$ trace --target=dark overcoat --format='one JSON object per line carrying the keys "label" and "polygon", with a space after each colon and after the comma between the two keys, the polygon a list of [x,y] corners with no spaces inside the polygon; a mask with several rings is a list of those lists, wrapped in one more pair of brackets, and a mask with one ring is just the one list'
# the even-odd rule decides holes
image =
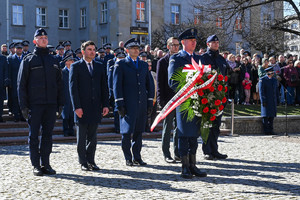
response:
{"label": "dark overcoat", "polygon": [[83,58],[71,65],[69,77],[69,86],[72,105],[74,111],[79,108],[83,108],[83,115],[80,119],[75,113],[75,122],[86,123],[97,123],[101,122],[102,115],[102,111],[103,107],[108,107],[108,90],[107,83],[105,75],[104,66],[100,63],[93,61],[93,74],[91,75],[85,62]]}
{"label": "dark overcoat", "polygon": [[144,132],[145,130],[147,115],[147,107],[153,107],[154,90],[154,86],[153,79],[148,69],[148,64],[140,60],[138,62],[138,68],[135,66],[129,57],[125,57],[127,58],[117,61],[114,68],[113,79],[113,89],[115,100],[116,109],[124,107],[126,111],[126,115],[120,118],[120,133],[125,134],[129,134],[135,132]]}
{"label": "dark overcoat", "polygon": [[[277,111],[277,104],[279,101],[279,94],[277,82],[277,79],[273,77],[270,79],[266,74],[264,77],[259,80],[259,91],[261,103],[261,116],[264,117],[276,117]],[[266,106],[263,106],[263,104],[266,104]]]}

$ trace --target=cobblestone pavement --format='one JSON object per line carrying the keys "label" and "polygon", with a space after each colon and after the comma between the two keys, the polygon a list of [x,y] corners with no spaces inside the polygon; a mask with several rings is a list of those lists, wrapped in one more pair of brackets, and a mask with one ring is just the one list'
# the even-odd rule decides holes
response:
{"label": "cobblestone pavement", "polygon": [[33,177],[27,146],[0,146],[0,199],[124,199],[285,199],[300,199],[300,139],[280,139],[269,136],[248,136],[232,137],[224,136],[219,139],[220,152],[229,154],[229,159],[221,161],[207,161],[203,159],[200,143],[198,150],[198,166],[207,171],[208,177],[189,180],[180,178],[181,164],[168,164],[164,162],[161,151],[161,139],[145,140],[142,152],[144,160],[149,164],[145,167],[138,166],[126,167],[119,141],[104,141],[97,144],[96,161],[101,169],[99,172],[82,172],[77,161],[76,144],[54,144],[51,160],[52,166],[58,173],[53,176]]}

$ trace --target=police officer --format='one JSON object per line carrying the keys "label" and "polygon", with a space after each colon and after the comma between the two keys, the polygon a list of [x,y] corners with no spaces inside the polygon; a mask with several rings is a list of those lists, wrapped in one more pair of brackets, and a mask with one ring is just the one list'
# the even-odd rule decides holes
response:
{"label": "police officer", "polygon": [[77,61],[81,59],[82,59],[83,55],[82,56],[81,48],[79,48],[75,50],[76,58],[75,57],[76,61]]}
{"label": "police officer", "polygon": [[[142,133],[144,132],[147,118],[147,112],[149,115],[152,111],[154,94],[154,83],[148,68],[148,64],[142,61],[138,58],[140,45],[138,39],[132,38],[125,43],[125,47],[128,54],[126,58],[116,62],[113,77],[113,86],[116,108],[118,110],[120,117],[120,132],[122,135],[122,148],[125,158],[127,166],[132,166],[133,164],[144,165],[148,164],[142,160],[140,153],[142,146]],[[133,135],[131,143],[131,134]],[[132,154],[131,151],[131,146],[132,148]]]}
{"label": "police officer", "polygon": [[57,55],[55,55],[55,58],[57,58],[58,62],[61,62],[63,58],[64,54],[64,49],[63,45],[60,44],[56,46],[56,51]]}
{"label": "police officer", "polygon": [[[177,126],[179,151],[182,161],[182,170],[181,177],[190,179],[194,175],[199,177],[203,177],[207,176],[206,172],[199,170],[196,166],[196,154],[198,146],[197,138],[199,137],[200,133],[200,124],[202,124],[198,122],[202,120],[198,117],[194,117],[193,121],[187,121],[187,116],[180,111],[180,105],[176,109],[176,114]],[[178,82],[174,81],[172,78],[174,74],[178,70],[183,67],[187,64],[191,64],[191,58],[193,58],[198,64],[200,57],[194,53],[196,47],[197,29],[192,28],[186,30],[179,35],[179,39],[183,47],[183,49],[170,57],[168,71],[168,82],[170,87],[175,91],[177,90]]]}
{"label": "police officer", "polygon": [[10,52],[8,56],[8,57],[14,55],[15,53],[15,44],[13,41],[9,46],[9,50]]}
{"label": "police officer", "polygon": [[106,60],[104,64],[107,64],[107,61],[114,58],[114,56],[115,55],[111,54],[110,50],[111,52],[111,44],[110,43],[106,43],[103,47],[105,50],[105,60]]}
{"label": "police officer", "polygon": [[[51,168],[49,158],[52,151],[52,133],[57,116],[59,116],[63,105],[63,91],[62,76],[59,64],[52,54],[51,56],[47,47],[48,41],[48,37],[46,31],[40,27],[35,33],[33,42],[36,46],[33,52],[24,57],[21,63],[18,75],[18,93],[20,108],[25,119],[28,119],[29,129],[29,146],[31,162],[34,168],[32,173],[37,176],[41,176],[44,174],[56,174],[56,171]],[[38,135],[41,127],[41,139],[40,145]]]}
{"label": "police officer", "polygon": [[263,119],[262,120],[263,124],[264,134],[268,135],[272,135],[274,134],[273,129],[273,125],[274,117],[276,117],[277,111],[277,105],[279,101],[279,94],[276,76],[274,78],[274,71],[272,66],[265,69],[266,73],[266,75],[259,80],[259,89],[261,104],[261,115]]}
{"label": "police officer", "polygon": [[[202,64],[207,65],[211,65],[212,69],[213,69],[217,70],[219,74],[220,73],[225,76],[227,73],[228,65],[224,57],[219,54],[219,40],[217,36],[216,35],[212,35],[207,38],[207,48],[208,46],[207,52],[201,55],[200,59]],[[208,139],[206,145],[204,142],[202,145],[202,149],[205,156],[204,158],[208,160],[219,159],[226,159],[228,155],[219,153],[217,141],[220,133],[220,128],[222,115],[219,115],[213,123],[213,127],[209,129],[209,134]]]}
{"label": "police officer", "polygon": [[31,43],[27,40],[23,40],[25,41],[21,41],[23,42],[21,43],[23,47],[23,54],[24,56],[32,52],[29,51],[29,45]]}
{"label": "police officer", "polygon": [[116,133],[120,133],[119,115],[117,111],[116,109],[115,111],[115,100],[113,92],[113,76],[114,66],[115,62],[125,58],[126,57],[125,52],[119,49],[119,48],[114,50],[116,57],[115,58],[108,61],[107,65],[108,79],[109,97],[110,105],[113,109],[114,119],[114,123],[115,131]]}
{"label": "police officer", "polygon": [[9,84],[9,91],[10,95],[9,96],[9,100],[11,104],[11,109],[14,116],[14,121],[17,122],[21,120],[24,121],[26,120],[22,117],[21,112],[19,105],[18,99],[17,88],[17,82],[18,74],[20,66],[22,60],[24,55],[22,52],[22,43],[18,42],[19,43],[15,43],[15,51],[16,53],[8,58],[8,74]]}

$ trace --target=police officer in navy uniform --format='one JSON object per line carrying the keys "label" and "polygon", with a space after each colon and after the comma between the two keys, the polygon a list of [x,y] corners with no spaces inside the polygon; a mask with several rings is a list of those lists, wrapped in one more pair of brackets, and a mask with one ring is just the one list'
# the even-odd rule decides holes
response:
{"label": "police officer in navy uniform", "polygon": [[9,46],[9,50],[10,52],[8,56],[8,57],[14,55],[15,53],[15,44],[13,41]]}
{"label": "police officer in navy uniform", "polygon": [[[181,177],[190,179],[194,175],[200,177],[204,177],[208,175],[196,167],[196,154],[198,146],[197,138],[199,137],[200,133],[200,124],[201,118],[197,117],[194,118],[193,121],[187,121],[187,117],[186,114],[180,111],[180,105],[176,109],[177,130],[178,134],[178,144],[179,146],[178,150],[182,160],[182,170]],[[175,91],[177,91],[178,83],[172,79],[173,75],[179,70],[181,70],[187,64],[191,64],[191,58],[193,58],[198,64],[200,57],[194,53],[196,47],[197,29],[192,28],[186,30],[179,35],[179,39],[183,47],[183,49],[170,57],[168,71],[168,82],[170,87]]]}
{"label": "police officer in navy uniform", "polygon": [[14,121],[17,122],[21,120],[24,121],[26,120],[22,117],[21,111],[19,106],[17,90],[17,82],[18,74],[20,66],[22,60],[24,55],[22,52],[23,52],[22,47],[23,47],[21,42],[19,42],[15,44],[15,51],[16,53],[8,58],[8,70],[9,88],[10,95],[9,96],[9,100],[11,103],[11,109],[14,116]]}
{"label": "police officer in navy uniform", "polygon": [[62,71],[62,75],[64,88],[64,104],[62,113],[63,123],[63,129],[64,135],[65,137],[70,136],[74,136],[74,114],[71,101],[69,87],[69,73],[71,64],[74,63],[75,59],[72,54],[67,55],[65,58],[61,61],[65,63],[65,66]]}
{"label": "police officer in navy uniform", "polygon": [[23,42],[21,43],[23,47],[23,54],[24,56],[32,52],[29,51],[29,45],[31,43],[27,40],[23,40],[25,41],[21,41]]}
{"label": "police officer in navy uniform", "polygon": [[99,170],[100,169],[95,162],[95,155],[97,143],[97,131],[98,125],[101,121],[102,116],[107,115],[109,111],[108,106],[108,97],[107,78],[105,73],[103,64],[94,61],[96,53],[96,47],[94,41],[87,41],[82,44],[81,47],[83,55],[83,59],[77,61],[71,65],[69,81],[69,85],[71,98],[73,109],[76,113],[75,117],[75,121],[77,128],[77,149],[79,162],[83,171]]}
{"label": "police officer in navy uniform", "polygon": [[82,56],[81,48],[79,48],[75,50],[76,57],[75,58],[77,62],[79,60],[82,59],[83,55]]}
{"label": "police officer in navy uniform", "polygon": [[[116,62],[113,77],[113,88],[116,107],[120,116],[120,132],[122,135],[122,148],[125,158],[127,166],[132,166],[133,164],[146,165],[146,164],[142,159],[140,154],[142,147],[142,133],[144,132],[147,118],[147,114],[151,114],[153,105],[154,91],[154,84],[146,62],[141,61],[138,57],[140,44],[138,40],[134,38],[128,40],[125,44],[126,51],[129,55],[125,58]],[[131,142],[131,134],[132,135],[132,141]]]}
{"label": "police officer in navy uniform", "polygon": [[[219,40],[217,36],[216,35],[212,35],[207,38],[207,44],[208,48],[206,53],[202,54],[200,58],[202,64],[207,65],[211,65],[212,69],[216,69],[218,73],[220,73],[225,76],[227,73],[228,65],[224,57],[219,54]],[[220,134],[220,128],[222,115],[218,115],[213,123],[213,125],[211,129],[210,127],[208,139],[206,145],[204,142],[202,145],[202,149],[205,156],[204,158],[208,160],[219,159],[225,159],[229,156],[220,153],[219,154],[217,141]]]}
{"label": "police officer in navy uniform", "polygon": [[[48,41],[48,37],[46,31],[40,27],[35,33],[33,42],[34,42],[36,46],[33,52],[24,57],[21,63],[18,75],[18,93],[20,108],[25,119],[28,119],[29,129],[29,146],[31,162],[34,168],[33,171],[34,175],[39,176],[46,174],[55,174],[56,172],[50,165],[50,155],[52,151],[52,133],[56,119],[61,113],[63,106],[63,89],[62,74],[57,61],[52,54],[51,56],[47,47]],[[41,141],[39,144],[39,134],[41,128]]]}
{"label": "police officer in navy uniform", "polygon": [[276,117],[277,111],[277,105],[279,102],[279,94],[276,76],[274,78],[274,71],[272,66],[265,69],[265,70],[267,74],[259,80],[259,89],[261,104],[261,115],[263,119],[262,120],[263,124],[264,134],[269,135],[274,135],[273,126],[274,117]]}
{"label": "police officer in navy uniform", "polygon": [[120,126],[119,119],[119,115],[116,109],[115,108],[115,100],[113,92],[113,76],[114,66],[115,62],[125,58],[126,56],[125,52],[119,49],[119,48],[114,50],[116,58],[115,56],[115,58],[108,61],[107,65],[108,79],[109,97],[110,105],[113,109],[114,119],[114,123],[115,131],[116,133],[120,133]]}
{"label": "police officer in navy uniform", "polygon": [[57,54],[56,53],[55,58],[59,61],[57,62],[61,62],[64,56],[64,49],[63,45],[60,44],[56,46],[56,50]]}
{"label": "police officer in navy uniform", "polygon": [[103,47],[105,50],[105,58],[106,62],[105,60],[106,63],[103,64],[106,64],[108,62],[107,61],[114,58],[114,56],[115,55],[111,54],[110,50],[111,52],[111,44],[110,43],[106,43]]}

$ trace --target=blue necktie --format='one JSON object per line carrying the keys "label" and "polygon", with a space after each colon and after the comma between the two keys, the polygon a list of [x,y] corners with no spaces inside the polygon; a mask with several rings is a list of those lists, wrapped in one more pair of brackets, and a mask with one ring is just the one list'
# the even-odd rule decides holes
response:
{"label": "blue necktie", "polygon": [[91,75],[93,74],[93,70],[91,64],[92,63],[88,63],[88,68]]}

